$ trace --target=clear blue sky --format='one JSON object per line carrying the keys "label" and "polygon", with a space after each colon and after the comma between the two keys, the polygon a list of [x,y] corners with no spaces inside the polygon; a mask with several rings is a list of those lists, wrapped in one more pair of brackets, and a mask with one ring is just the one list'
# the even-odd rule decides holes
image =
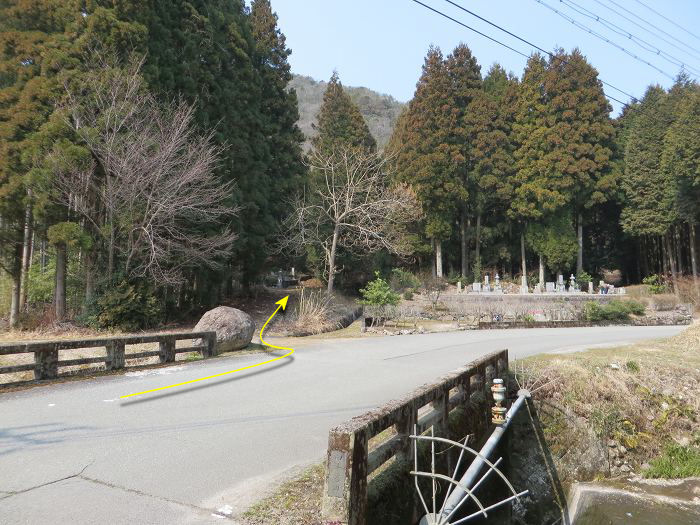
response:
{"label": "clear blue sky", "polygon": [[[336,68],[344,85],[365,86],[404,101],[412,98],[423,60],[430,43],[438,45],[446,55],[460,42],[466,43],[478,59],[484,74],[492,62],[499,62],[508,70],[521,75],[526,59],[408,0],[270,0],[279,17],[279,24],[293,53],[290,59],[293,72],[326,81]],[[673,82],[661,73],[573,25],[534,0],[454,0],[455,2],[547,50],[560,46],[568,50],[578,46],[599,72],[602,79],[638,97],[642,96],[647,85],[657,82],[667,87]],[[642,39],[672,56],[695,67],[694,77],[700,77],[700,40],[653,13],[636,0],[541,0],[629,50],[673,76],[677,74],[680,67],[651,52],[646,51],[626,36],[617,35],[598,22],[571,9],[582,7]],[[700,37],[700,0],[639,0]],[[531,48],[442,0],[421,0],[437,9],[527,54],[531,52]],[[669,44],[611,11],[609,7],[658,34],[623,8],[649,21],[669,35],[660,34]],[[626,102],[628,97],[607,87],[607,93]],[[616,114],[620,104],[613,103]]]}

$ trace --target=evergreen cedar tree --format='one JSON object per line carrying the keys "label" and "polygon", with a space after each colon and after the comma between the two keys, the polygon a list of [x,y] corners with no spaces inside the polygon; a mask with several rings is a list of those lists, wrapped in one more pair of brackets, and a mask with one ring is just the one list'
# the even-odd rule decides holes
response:
{"label": "evergreen cedar tree", "polygon": [[334,72],[327,85],[314,129],[318,132],[312,141],[312,147],[318,152],[329,154],[333,153],[334,149],[345,146],[364,149],[370,152],[376,152],[376,142],[369,129],[359,109],[352,101],[350,97],[344,90],[338,74]]}
{"label": "evergreen cedar tree", "polygon": [[[450,245],[445,262],[452,264],[461,257],[463,274],[471,248],[482,250],[483,266],[512,268],[521,234],[531,224],[531,249],[550,260],[538,239],[562,236],[569,240],[577,225],[585,244],[587,270],[594,272],[604,266],[621,268],[638,279],[664,269],[660,250],[679,252],[684,260],[696,243],[695,228],[698,218],[698,85],[681,74],[670,92],[652,85],[639,103],[633,100],[613,122],[597,73],[579,51],[557,51],[549,59],[533,54],[519,82],[495,64],[482,79],[480,68],[467,46],[460,45],[445,59],[438,48],[429,49],[414,96],[401,115],[387,149],[392,156],[397,180],[412,185],[426,215],[414,228],[416,255],[425,258],[444,243],[461,242],[463,249]],[[235,227],[241,237],[233,246],[224,273],[203,269],[192,273],[193,285],[182,296],[190,306],[214,300],[220,285],[235,276],[245,284],[254,281],[265,269],[272,234],[286,213],[284,196],[307,180],[302,158],[296,94],[285,89],[290,79],[289,52],[268,0],[254,0],[248,9],[243,0],[102,1],[90,0],[23,0],[0,5],[0,266],[14,281],[13,302],[19,295],[20,274],[26,225],[32,226],[35,239],[47,239],[48,229],[71,218],[51,195],[52,167],[46,161],[48,152],[59,148],[78,165],[92,160],[78,139],[70,132],[56,102],[65,93],[64,84],[80,85],[86,71],[86,55],[96,49],[115,53],[125,60],[134,55],[147,57],[143,73],[149,88],[165,102],[181,97],[197,106],[196,122],[204,130],[215,129],[217,142],[227,146],[216,173],[223,182],[236,181],[229,205],[241,208]],[[341,141],[374,151],[377,146],[357,108],[350,102],[335,74],[326,90],[313,147],[326,149]],[[105,256],[103,246],[92,246],[100,264]],[[474,233],[465,225],[479,226]]]}
{"label": "evergreen cedar tree", "polygon": [[622,183],[628,205],[623,208],[621,219],[624,230],[635,235],[663,235],[674,221],[675,215],[672,182],[660,168],[665,135],[671,122],[670,99],[660,86],[651,86],[644,95],[629,131],[625,153],[625,171]]}
{"label": "evergreen cedar tree", "polygon": [[236,191],[231,195],[230,206],[242,208],[235,226],[240,235],[231,252],[227,275],[214,275],[205,270],[197,272],[199,301],[212,296],[211,288],[230,281],[232,271],[246,284],[253,281],[263,271],[277,223],[286,212],[283,197],[304,178],[301,147],[303,137],[296,125],[298,112],[295,92],[285,89],[291,77],[286,44],[268,0],[254,0],[248,10],[243,0],[139,1],[102,2],[75,0],[25,0],[0,6],[0,177],[0,263],[17,281],[27,203],[33,212],[36,234],[43,238],[48,227],[65,219],[65,210],[41,211],[51,199],[45,194],[51,183],[36,184],[37,175],[51,175],[41,161],[58,140],[79,145],[76,138],[68,135],[55,103],[64,93],[64,82],[79,82],[86,63],[85,57],[95,50],[116,54],[124,60],[134,55],[147,56],[143,74],[150,89],[166,103],[180,97],[197,106],[196,122],[204,132],[215,128],[217,141],[227,146],[217,171],[223,182],[236,181]]}
{"label": "evergreen cedar tree", "polygon": [[[450,243],[450,266],[461,261],[462,275],[467,275],[470,253],[474,253],[473,267],[481,266],[479,250],[486,249],[488,266],[512,270],[520,238],[553,270],[584,270],[583,252],[589,253],[588,271],[621,266],[640,279],[649,272],[662,271],[663,264],[643,235],[661,236],[680,228],[679,220],[687,221],[692,248],[696,242],[694,228],[698,218],[697,148],[697,104],[689,93],[697,93],[698,85],[682,75],[670,93],[652,89],[641,104],[632,101],[614,121],[597,72],[577,49],[568,54],[559,49],[549,59],[535,53],[529,59],[520,82],[495,64],[481,81],[479,67],[466,46],[460,45],[446,60],[438,48],[430,47],[413,97],[401,115],[388,146],[396,168],[396,178],[413,186],[426,214],[417,234],[416,254],[424,260],[428,256],[437,258],[442,242]],[[630,254],[641,255],[645,264],[629,265]],[[460,251],[454,244],[458,236],[463,247]],[[559,252],[552,248],[560,238]]]}
{"label": "evergreen cedar tree", "polygon": [[[465,155],[466,146],[460,140],[460,134],[466,131],[460,125],[460,114],[465,109],[454,105],[457,95],[470,101],[472,88],[480,82],[479,70],[476,70],[476,82],[460,78],[464,83],[454,84],[440,49],[432,46],[426,57],[414,97],[398,120],[396,130],[389,144],[389,150],[394,158],[396,180],[412,186],[424,211],[423,234],[436,244],[436,259],[440,256],[440,243],[451,236],[453,219],[456,213],[467,200],[468,194],[464,179],[468,170],[468,159]],[[459,73],[456,64],[458,57],[453,62],[455,76]],[[460,91],[453,89],[453,85],[459,85]],[[470,69],[468,65],[462,71]]]}

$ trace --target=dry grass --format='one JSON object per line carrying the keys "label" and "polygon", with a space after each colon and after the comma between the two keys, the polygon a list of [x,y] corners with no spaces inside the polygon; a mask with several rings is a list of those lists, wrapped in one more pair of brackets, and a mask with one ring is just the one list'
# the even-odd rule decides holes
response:
{"label": "dry grass", "polygon": [[526,371],[530,371],[530,381],[542,385],[534,395],[537,404],[542,408],[540,412],[550,448],[555,456],[563,457],[571,450],[580,450],[587,446],[585,432],[570,432],[577,425],[581,428],[591,428],[602,442],[612,439],[625,446],[628,451],[630,464],[637,467],[657,456],[668,443],[700,443],[700,326],[695,324],[676,337],[655,342],[617,348],[597,349],[581,353],[536,356],[525,360]]}
{"label": "dry grass", "polygon": [[300,476],[283,484],[273,495],[252,506],[242,517],[242,523],[246,525],[321,525],[321,503],[324,481],[325,465],[321,463],[309,469]]}
{"label": "dry grass", "polygon": [[332,305],[333,299],[331,295],[321,290],[317,291],[311,291],[304,288],[298,296],[298,300],[293,313],[296,318],[293,325],[296,329],[307,331],[311,333],[319,333],[331,330],[337,327],[337,322],[332,319]]}
{"label": "dry grass", "polygon": [[313,335],[335,331],[340,327],[343,319],[350,316],[358,307],[355,301],[337,293],[329,294],[324,290],[299,289],[290,291],[289,296],[288,313],[279,319],[274,325],[272,331],[277,334],[297,336]]}

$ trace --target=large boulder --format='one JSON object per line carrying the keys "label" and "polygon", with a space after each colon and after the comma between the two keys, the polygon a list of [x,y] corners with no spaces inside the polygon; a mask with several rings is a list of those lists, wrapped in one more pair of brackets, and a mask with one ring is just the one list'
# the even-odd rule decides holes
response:
{"label": "large boulder", "polygon": [[217,343],[216,350],[217,354],[243,348],[247,346],[251,341],[255,328],[254,322],[248,314],[240,310],[230,307],[220,306],[205,313],[197,324],[194,329],[195,332],[204,331],[215,331]]}

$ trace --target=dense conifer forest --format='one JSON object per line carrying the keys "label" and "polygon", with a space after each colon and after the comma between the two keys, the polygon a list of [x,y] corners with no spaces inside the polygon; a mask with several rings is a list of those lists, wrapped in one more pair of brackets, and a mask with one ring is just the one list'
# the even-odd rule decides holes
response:
{"label": "dense conifer forest", "polygon": [[[0,3],[0,314],[13,326],[45,309],[56,322],[68,318],[99,327],[149,328],[197,312],[236,294],[249,294],[272,271],[295,266],[353,294],[377,272],[388,273],[394,266],[470,282],[489,270],[515,280],[544,281],[561,272],[596,278],[617,269],[626,283],[657,275],[673,284],[684,275],[696,277],[697,222],[700,215],[700,88],[682,72],[669,90],[653,85],[614,118],[596,70],[580,49],[531,55],[523,72],[508,72],[498,64],[481,65],[465,43],[448,52],[430,47],[412,99],[405,105],[360,88],[345,89],[337,72],[323,85],[292,75],[287,45],[269,0],[187,0],[159,1],[24,0]],[[343,198],[349,208],[342,214],[337,205]]]}

